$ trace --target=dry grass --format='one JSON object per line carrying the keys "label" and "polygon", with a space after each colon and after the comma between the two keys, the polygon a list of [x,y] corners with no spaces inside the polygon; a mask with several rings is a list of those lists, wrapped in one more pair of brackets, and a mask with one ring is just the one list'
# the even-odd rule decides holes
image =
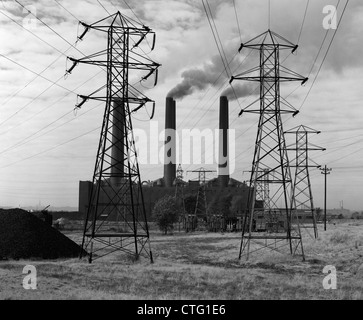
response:
{"label": "dry grass", "polygon": [[[268,252],[252,255],[248,262],[237,260],[241,234],[231,233],[220,234],[216,233],[207,234],[201,233],[191,234],[177,233],[165,236],[153,232],[151,240],[155,263],[151,265],[145,258],[135,263],[116,254],[108,256],[91,264],[77,259],[49,261],[8,261],[0,262],[0,277],[2,281],[0,292],[0,299],[169,299],[225,299],[229,300],[256,299],[363,299],[363,224],[345,224],[328,225],[328,232],[319,231],[320,239],[314,240],[306,234],[304,238],[305,262],[299,257]],[[37,266],[38,280],[38,290],[27,291],[22,288],[22,269],[27,263]],[[322,271],[325,265],[334,265],[338,270],[338,289],[329,291],[323,289],[322,282],[325,276]],[[67,235],[79,240],[79,234],[73,232]]]}

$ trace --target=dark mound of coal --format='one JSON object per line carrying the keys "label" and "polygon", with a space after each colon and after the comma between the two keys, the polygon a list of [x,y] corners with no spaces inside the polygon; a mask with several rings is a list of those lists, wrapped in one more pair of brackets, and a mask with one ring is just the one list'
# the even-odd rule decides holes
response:
{"label": "dark mound of coal", "polygon": [[79,256],[80,250],[80,246],[52,227],[36,217],[32,214],[20,209],[16,209],[6,210],[0,209],[0,258],[20,259],[35,258],[49,259],[70,258]]}

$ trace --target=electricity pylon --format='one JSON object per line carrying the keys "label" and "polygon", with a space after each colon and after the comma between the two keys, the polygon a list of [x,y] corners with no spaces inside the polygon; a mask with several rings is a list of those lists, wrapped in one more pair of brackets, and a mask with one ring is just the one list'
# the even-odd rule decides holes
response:
{"label": "electricity pylon", "polygon": [[[245,254],[248,261],[250,253],[264,249],[268,249],[281,252],[288,245],[291,254],[295,254],[300,247],[303,258],[304,254],[300,228],[298,224],[292,224],[293,214],[291,207],[291,189],[292,181],[283,128],[282,114],[290,114],[294,116],[298,113],[280,94],[280,83],[288,81],[301,81],[305,83],[308,79],[280,65],[280,50],[287,50],[295,51],[298,47],[274,32],[268,30],[240,46],[239,51],[245,48],[259,51],[259,66],[232,77],[230,83],[236,80],[243,80],[259,82],[260,86],[260,97],[240,112],[239,117],[243,112],[259,114],[259,121],[250,180],[250,185],[246,215],[244,219],[244,223],[240,248],[239,259]],[[268,184],[268,198],[257,190],[263,186],[266,190]],[[277,217],[279,226],[276,226],[276,221],[271,224],[270,217]],[[249,108],[259,100],[259,108]],[[261,220],[263,221],[262,228],[258,229],[258,225]],[[251,248],[251,242],[257,245]]]}
{"label": "electricity pylon", "polygon": [[181,166],[181,164],[179,164],[179,165],[176,172],[175,187],[175,199],[176,205],[179,210],[179,232],[180,230],[180,225],[183,221],[185,225],[185,223],[186,215],[185,217],[186,212],[185,208],[184,187],[183,174],[184,172]]}
{"label": "electricity pylon", "polygon": [[148,27],[140,25],[118,12],[106,18],[89,25],[81,22],[85,29],[79,38],[81,41],[88,31],[93,30],[107,35],[107,49],[80,59],[69,58],[73,63],[72,67],[66,72],[70,73],[76,65],[81,63],[95,65],[105,69],[107,76],[107,84],[86,97],[80,94],[81,102],[75,107],[79,109],[89,99],[105,101],[105,109],[93,177],[93,182],[88,209],[85,219],[82,243],[82,249],[88,252],[90,264],[93,260],[114,252],[121,252],[134,256],[137,260],[141,254],[153,260],[149,237],[149,232],[146,215],[136,147],[133,133],[132,114],[144,107],[147,102],[154,102],[146,97],[135,87],[129,83],[130,74],[138,72],[142,82],[155,73],[157,80],[157,72],[159,65],[140,53],[140,45],[148,35],[153,35],[152,50],[155,43],[155,35]]}
{"label": "electricity pylon", "polygon": [[184,195],[184,189],[183,174],[184,172],[180,164],[179,165],[176,172],[175,187],[175,197],[177,206],[181,207],[184,213],[185,210]]}
{"label": "electricity pylon", "polygon": [[207,214],[207,207],[206,186],[206,174],[216,172],[215,170],[207,170],[203,168],[199,168],[201,169],[189,171],[187,172],[198,173],[198,179],[199,185],[198,189],[197,198],[194,214],[197,218],[198,217],[206,218]]}
{"label": "electricity pylon", "polygon": [[[292,210],[296,210],[297,215],[302,218],[300,223],[305,229],[309,228],[313,228],[314,232],[314,237],[318,238],[317,220],[314,205],[309,172],[309,168],[319,168],[322,166],[315,164],[310,164],[308,152],[311,151],[325,151],[326,149],[309,143],[308,138],[309,134],[318,134],[321,132],[302,125],[298,126],[285,132],[285,134],[295,134],[295,142],[292,146],[288,146],[287,150],[295,151],[295,165],[291,164],[290,166],[295,168],[295,176],[292,193]],[[308,221],[310,217],[312,221]]]}

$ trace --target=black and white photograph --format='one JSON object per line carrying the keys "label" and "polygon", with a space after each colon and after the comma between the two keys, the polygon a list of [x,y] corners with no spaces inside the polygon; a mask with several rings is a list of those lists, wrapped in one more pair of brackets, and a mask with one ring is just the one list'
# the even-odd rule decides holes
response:
{"label": "black and white photograph", "polygon": [[363,128],[362,124],[363,78],[363,1],[354,0],[0,0],[0,300],[103,300],[124,301],[123,310],[133,318],[178,319],[195,317],[228,318],[239,312],[244,300],[363,300]]}

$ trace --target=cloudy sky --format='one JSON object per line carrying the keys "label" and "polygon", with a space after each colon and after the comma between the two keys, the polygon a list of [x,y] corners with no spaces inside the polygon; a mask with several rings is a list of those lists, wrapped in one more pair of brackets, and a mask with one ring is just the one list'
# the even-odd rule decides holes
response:
{"label": "cloudy sky", "polygon": [[[0,206],[78,206],[78,181],[91,180],[103,114],[104,104],[89,100],[76,114],[73,110],[79,93],[86,95],[106,83],[105,73],[95,66],[77,66],[69,77],[64,77],[65,71],[71,65],[65,56],[80,58],[81,53],[88,55],[106,47],[106,38],[91,32],[74,48],[77,37],[83,30],[78,21],[93,23],[117,11],[152,28],[157,33],[155,50],[149,53],[148,46],[143,47],[148,56],[161,64],[158,85],[152,89],[152,83],[145,83],[141,88],[146,95],[157,102],[153,126],[159,126],[158,132],[151,131],[148,117],[151,107],[134,114],[134,127],[149,132],[150,139],[157,139],[164,126],[165,97],[170,93],[177,99],[177,129],[218,129],[218,114],[219,96],[231,90],[202,2],[198,0],[179,1],[153,0],[72,0],[6,1],[0,1],[0,79],[1,83],[0,98]],[[346,209],[363,210],[363,164],[363,135],[361,102],[363,98],[362,84],[363,80],[363,48],[361,41],[363,30],[363,4],[358,0],[350,0],[328,53],[312,88],[311,87],[334,33],[323,28],[325,5],[338,5],[337,20],[340,20],[346,0],[313,0],[294,0],[267,0],[209,0],[208,2],[231,72],[236,75],[256,64],[257,54],[246,49],[236,54],[240,44],[270,28],[300,46],[295,54],[284,53],[281,58],[286,66],[304,76],[309,76],[310,81],[302,87],[299,83],[282,84],[281,92],[301,113],[296,117],[284,116],[284,129],[287,130],[302,124],[322,132],[309,138],[311,143],[326,148],[326,152],[316,151],[310,153],[311,160],[334,169],[328,179],[328,208],[339,208],[343,202]],[[236,167],[232,176],[239,180],[248,180],[248,171],[251,167],[258,115],[248,114],[238,118],[239,111],[257,98],[254,85],[234,83],[238,98],[230,100],[230,122],[236,137]],[[324,177],[318,169],[310,169],[315,206],[323,207]],[[141,164],[142,180],[155,180],[163,175],[163,168],[160,164]],[[184,171],[203,167],[216,170],[216,165],[196,165],[183,164]],[[184,179],[196,178],[189,172]]]}

